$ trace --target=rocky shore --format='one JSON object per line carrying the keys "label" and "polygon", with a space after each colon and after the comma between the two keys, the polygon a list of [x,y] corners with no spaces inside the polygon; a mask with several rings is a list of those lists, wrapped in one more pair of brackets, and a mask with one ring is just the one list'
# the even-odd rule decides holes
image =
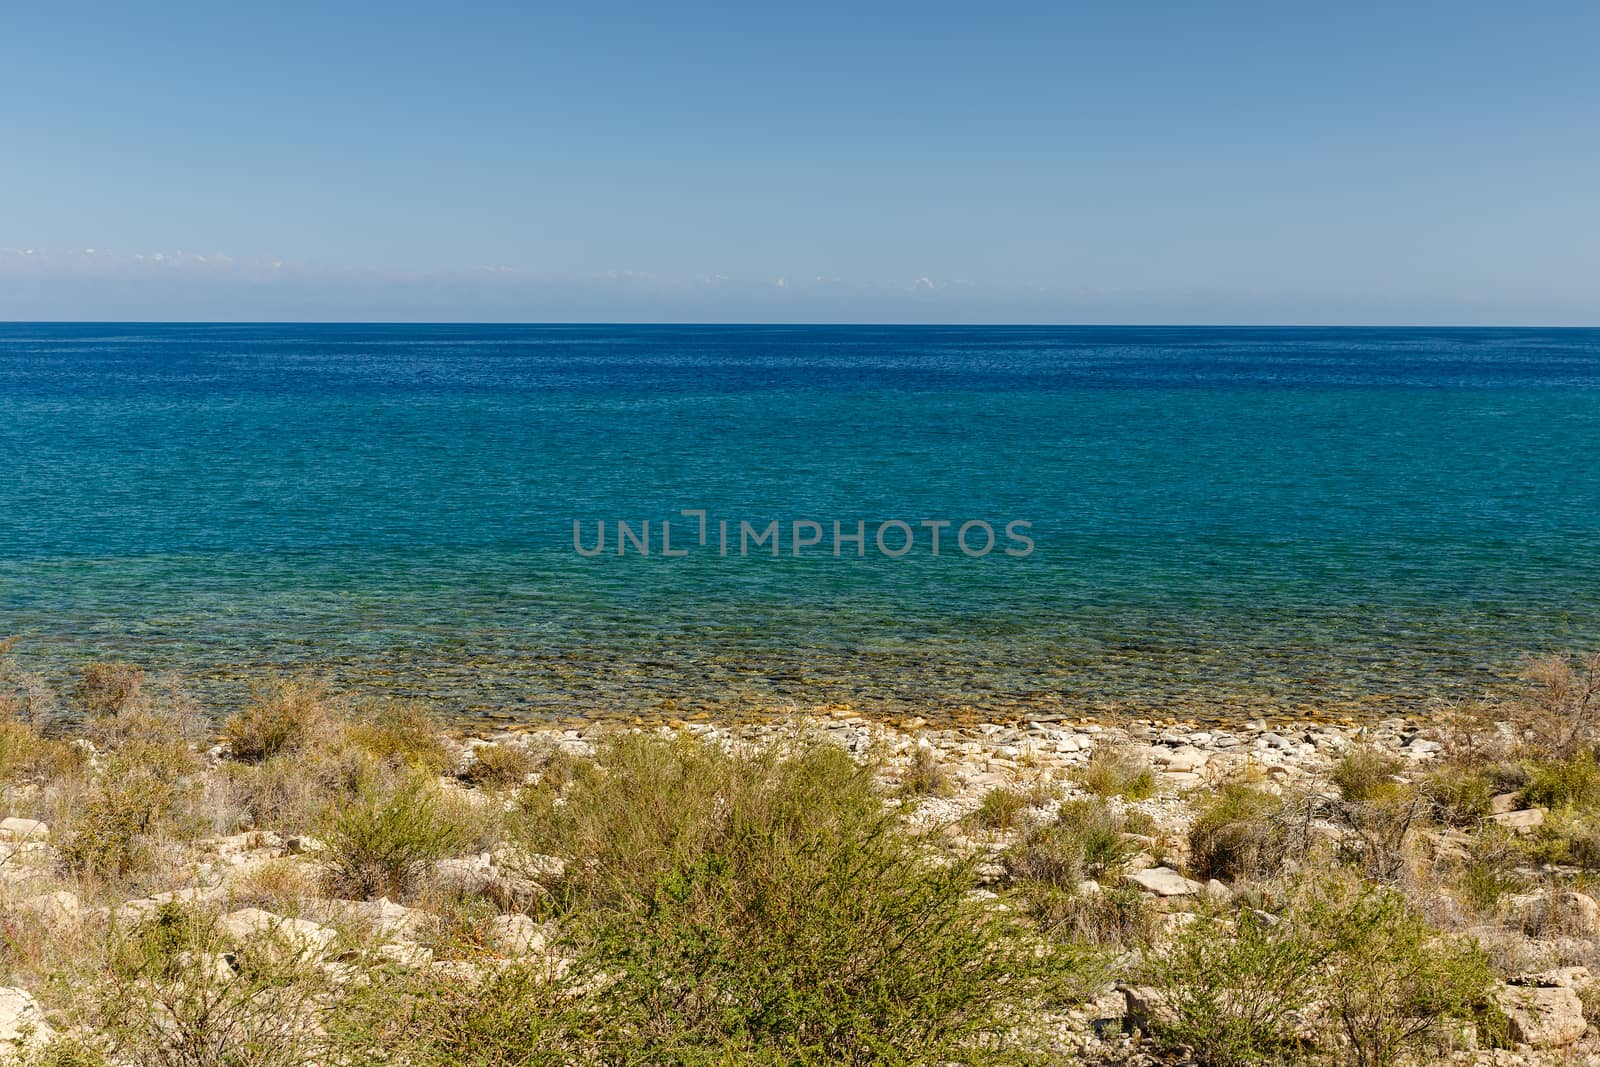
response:
{"label": "rocky shore", "polygon": [[[6,985],[0,989],[0,1053],[30,1064],[234,1062],[167,1056],[159,1045],[188,1039],[171,989],[229,1006],[232,1026],[208,1037],[220,1050],[245,1040],[274,1049],[251,1064],[329,1063],[330,1004],[399,975],[409,989],[476,991],[512,972],[557,984],[583,966],[573,885],[602,861],[556,847],[520,822],[573,804],[570,783],[618,781],[621,772],[605,757],[621,737],[645,735],[713,754],[837,750],[870,773],[870,790],[931,863],[971,872],[964,905],[1084,950],[1073,990],[1008,1017],[999,1062],[1096,1063],[1356,1062],[1339,1030],[1335,980],[1315,969],[1289,1019],[1273,1021],[1266,1051],[1225,1053],[1194,1027],[1174,962],[1201,928],[1280,938],[1299,918],[1298,889],[1334,871],[1360,900],[1393,898],[1407,922],[1428,927],[1416,952],[1444,945],[1476,986],[1381,1062],[1489,1064],[1600,1064],[1600,1004],[1600,903],[1589,890],[1596,859],[1580,847],[1590,793],[1552,794],[1541,778],[1559,757],[1562,775],[1586,775],[1594,755],[1583,745],[1533,756],[1526,724],[1490,711],[1354,724],[1259,719],[1228,728],[1159,721],[1092,722],[1049,718],[965,726],[875,721],[848,708],[760,723],[685,722],[657,727],[527,725],[467,738],[438,732],[419,719],[339,718],[322,708],[323,695],[287,688],[218,738],[177,741],[148,703],[111,707],[99,731],[48,742],[14,716],[7,745],[30,756],[9,760],[0,833],[0,924]],[[354,860],[348,814],[317,807],[295,789],[341,778],[324,766],[332,736],[373,766],[397,767],[368,827]],[[117,841],[108,783],[131,772],[137,789],[184,792]],[[148,952],[152,930],[184,931],[184,947],[156,969],[121,958],[127,944]],[[425,811],[441,844],[420,848],[384,820]],[[1467,779],[1505,783],[1514,763],[1522,784],[1463,801],[1450,789]],[[1219,961],[1213,985],[1257,982]],[[195,761],[170,775],[153,764],[183,750]],[[119,1000],[161,1017],[133,1018],[112,1010]],[[1249,798],[1254,816],[1226,814],[1238,798]],[[339,804],[368,804],[360,784]]]}

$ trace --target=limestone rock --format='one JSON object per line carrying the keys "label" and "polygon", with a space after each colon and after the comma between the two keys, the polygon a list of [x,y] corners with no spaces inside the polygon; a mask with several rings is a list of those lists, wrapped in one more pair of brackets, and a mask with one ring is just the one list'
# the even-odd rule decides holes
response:
{"label": "limestone rock", "polygon": [[351,919],[370,924],[379,936],[388,939],[414,940],[434,921],[433,916],[426,911],[401,905],[384,896],[375,900],[340,902],[336,905]]}
{"label": "limestone rock", "polygon": [[383,944],[377,947],[376,952],[379,957],[405,967],[416,968],[426,967],[433,963],[435,958],[433,951],[427,947],[409,942],[400,941]]}
{"label": "limestone rock", "polygon": [[22,901],[21,907],[48,927],[62,927],[75,925],[81,919],[82,905],[80,898],[70,890],[64,889],[29,897]]}
{"label": "limestone rock", "polygon": [[505,956],[520,957],[544,951],[549,945],[549,931],[526,915],[520,914],[508,914],[495,917],[490,923],[487,932],[490,945]]}
{"label": "limestone rock", "polygon": [[1591,939],[1600,933],[1600,904],[1586,894],[1570,889],[1544,891],[1512,897],[1509,902],[1512,911],[1522,929],[1529,934],[1543,937],[1564,934]]}
{"label": "limestone rock", "polygon": [[515,846],[502,846],[491,853],[490,857],[492,864],[504,871],[535,880],[559,880],[565,873],[566,864],[562,857],[533,853]]}
{"label": "limestone rock", "polygon": [[1530,833],[1536,828],[1543,824],[1546,814],[1546,809],[1537,807],[1488,816],[1491,821],[1521,834]]}
{"label": "limestone rock", "polygon": [[[520,908],[549,895],[538,879],[553,877],[550,871],[565,870],[559,859],[503,849],[492,854],[442,860],[435,865],[435,879],[444,888],[465,894],[485,896],[506,908]],[[496,863],[496,856],[505,859],[505,864]]]}
{"label": "limestone rock", "polygon": [[1554,1048],[1569,1045],[1581,1038],[1587,1029],[1582,1010],[1582,1003],[1576,990],[1567,986],[1546,987],[1508,986],[1500,990],[1495,999],[1509,1022],[1510,1037],[1513,1041],[1539,1048]]}
{"label": "limestone rock", "polygon": [[1516,806],[1519,796],[1517,792],[1507,792],[1494,795],[1491,800],[1491,813],[1496,814],[1505,814],[1517,810]]}
{"label": "limestone rock", "polygon": [[13,840],[26,840],[41,841],[49,838],[49,830],[48,825],[39,820],[15,817],[0,818],[0,837]]}
{"label": "limestone rock", "polygon": [[1562,987],[1580,988],[1590,983],[1592,979],[1588,968],[1581,966],[1568,966],[1540,972],[1516,976],[1507,980],[1507,985],[1546,988]]}
{"label": "limestone rock", "polygon": [[1204,888],[1202,884],[1187,878],[1172,869],[1164,867],[1155,867],[1147,870],[1133,872],[1126,877],[1129,882],[1148,892],[1164,897],[1177,897],[1198,895]]}
{"label": "limestone rock", "polygon": [[136,920],[149,916],[163,906],[170,904],[202,905],[222,900],[228,895],[224,886],[192,887],[160,893],[126,902],[114,911],[115,917],[122,921]]}
{"label": "limestone rock", "polygon": [[327,949],[337,938],[336,931],[311,921],[285,917],[257,908],[246,908],[226,914],[219,923],[222,930],[241,941],[276,935],[300,949],[319,952]]}
{"label": "limestone rock", "polygon": [[54,1035],[34,997],[26,990],[15,987],[0,987],[0,1053],[7,1056],[39,1050],[49,1043]]}
{"label": "limestone rock", "polygon": [[1169,1026],[1176,1022],[1176,1016],[1162,993],[1153,987],[1139,986],[1118,986],[1125,999],[1125,1018],[1128,1025],[1145,1033],[1149,1033],[1152,1027]]}

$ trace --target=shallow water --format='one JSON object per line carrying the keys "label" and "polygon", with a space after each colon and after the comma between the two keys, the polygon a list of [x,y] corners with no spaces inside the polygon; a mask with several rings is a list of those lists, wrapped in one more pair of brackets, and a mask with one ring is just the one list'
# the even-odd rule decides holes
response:
{"label": "shallow water", "polygon": [[[63,679],[87,658],[123,658],[187,673],[225,705],[258,670],[311,666],[343,682],[439,699],[454,713],[526,716],[748,711],[844,701],[871,712],[1177,710],[1231,716],[1268,708],[1407,710],[1503,685],[1524,652],[1600,644],[1600,330],[1397,330],[1393,329],[0,325],[0,632],[20,633],[23,660]],[[783,523],[783,555],[737,554],[738,520]],[[951,549],[956,526],[974,518],[992,523],[999,545],[981,559]],[[899,560],[879,553],[871,533],[883,519],[907,521],[919,542]],[[615,520],[652,524],[652,555],[615,554]],[[608,552],[591,560],[574,552],[572,522],[611,524]],[[866,557],[830,554],[834,520],[867,523]],[[825,538],[793,558],[789,523],[817,519]],[[1030,521],[1031,555],[1005,556],[1005,522]],[[941,555],[930,556],[923,520],[948,520]],[[716,519],[732,519],[734,552],[716,554]],[[688,557],[661,558],[662,519]],[[695,507],[710,512],[710,545],[696,544]]]}

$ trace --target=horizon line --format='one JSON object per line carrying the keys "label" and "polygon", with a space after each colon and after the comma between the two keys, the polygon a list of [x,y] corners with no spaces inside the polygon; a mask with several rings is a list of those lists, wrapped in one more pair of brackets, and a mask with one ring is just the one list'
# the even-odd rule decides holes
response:
{"label": "horizon line", "polygon": [[1163,322],[926,322],[847,320],[822,322],[747,320],[696,321],[678,320],[472,320],[315,319],[84,319],[0,319],[0,326],[79,326],[102,325],[174,326],[338,326],[621,327],[721,327],[848,328],[857,327],[979,329],[992,328],[1043,329],[1101,328],[1124,329],[1337,329],[1370,330],[1431,329],[1462,330],[1600,330],[1600,324],[1499,323],[1493,324],[1438,323],[1247,322],[1227,323]]}

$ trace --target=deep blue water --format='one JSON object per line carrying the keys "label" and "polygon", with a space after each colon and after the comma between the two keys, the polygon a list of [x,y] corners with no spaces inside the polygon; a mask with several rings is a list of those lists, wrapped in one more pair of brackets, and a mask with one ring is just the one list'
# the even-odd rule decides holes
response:
{"label": "deep blue water", "polygon": [[[224,703],[258,670],[312,667],[342,682],[432,697],[461,712],[596,715],[615,711],[767,708],[845,700],[868,710],[1249,710],[1310,705],[1411,708],[1501,685],[1524,654],[1600,643],[1600,330],[1446,329],[115,325],[0,325],[0,633],[18,633],[23,661],[63,678],[88,658],[122,658],[185,672]],[[783,523],[783,556],[737,554],[738,520]],[[886,518],[907,521],[920,541],[899,560],[878,553],[872,531]],[[1000,543],[982,559],[952,549],[956,525],[988,520]],[[615,520],[652,521],[652,555],[615,554]],[[590,560],[573,551],[572,520],[610,525],[607,554]],[[868,523],[867,556],[831,555],[834,521]],[[818,520],[823,543],[790,556],[790,522]],[[1031,522],[1032,555],[1005,556],[1005,522]],[[709,511],[712,545],[696,545],[692,507]],[[952,520],[935,559],[922,520]],[[733,520],[734,553],[716,554],[717,519]],[[662,519],[688,557],[660,557]]]}

